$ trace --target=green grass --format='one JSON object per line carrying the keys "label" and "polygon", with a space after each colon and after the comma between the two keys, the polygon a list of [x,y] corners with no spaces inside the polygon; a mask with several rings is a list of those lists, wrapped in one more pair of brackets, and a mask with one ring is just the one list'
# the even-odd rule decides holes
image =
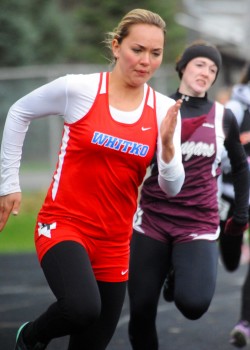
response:
{"label": "green grass", "polygon": [[21,208],[18,216],[10,216],[10,217],[4,229],[0,234],[0,253],[35,252],[34,235],[34,229],[37,215],[43,201],[45,193],[22,193],[22,199]]}

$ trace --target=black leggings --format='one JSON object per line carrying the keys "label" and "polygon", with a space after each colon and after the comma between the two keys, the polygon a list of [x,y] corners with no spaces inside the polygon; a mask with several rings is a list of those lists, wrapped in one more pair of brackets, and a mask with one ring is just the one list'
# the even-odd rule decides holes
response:
{"label": "black leggings", "polygon": [[[241,303],[240,320],[247,320],[250,324],[250,262],[248,265],[248,271],[245,277],[245,279],[244,283],[242,287],[241,296]],[[221,195],[223,199],[228,202],[229,206],[229,210],[225,219],[220,221],[220,225],[221,233],[225,232],[224,231],[226,222],[228,218],[232,217],[233,214],[235,209],[235,204],[234,199],[231,198],[225,195]],[[250,219],[250,207],[249,205],[248,213]],[[233,265],[237,265],[234,263],[233,261]],[[249,241],[249,236],[248,238]],[[232,258],[233,260],[233,255]],[[248,234],[249,235],[249,231]]]}
{"label": "black leggings", "polygon": [[56,245],[46,253],[42,260],[41,264],[46,278],[51,289],[56,297],[57,301],[50,306],[47,310],[28,327],[25,333],[26,339],[34,342],[39,341],[46,344],[54,338],[63,336],[70,335],[70,338],[68,350],[77,350],[85,348],[89,350],[105,350],[114,332],[119,319],[125,295],[126,287],[126,282],[114,283],[100,282],[95,279],[89,259],[84,247],[77,243],[72,241],[66,241]]}
{"label": "black leggings", "polygon": [[187,243],[177,244],[171,246],[138,233],[134,231],[131,244],[130,273],[128,287],[130,306],[129,337],[133,350],[158,350],[158,343],[156,325],[157,308],[162,286],[167,274],[168,269],[172,264],[175,274],[175,281],[174,298],[176,306],[186,318],[194,320],[200,318],[208,309],[214,294],[217,274],[218,256],[218,251],[217,242],[212,242],[204,240],[198,240]]}

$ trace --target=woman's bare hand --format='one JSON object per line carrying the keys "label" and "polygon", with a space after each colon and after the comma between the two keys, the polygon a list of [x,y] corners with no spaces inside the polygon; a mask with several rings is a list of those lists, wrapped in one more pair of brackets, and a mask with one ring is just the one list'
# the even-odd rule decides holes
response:
{"label": "woman's bare hand", "polygon": [[20,207],[21,201],[21,192],[16,192],[18,193],[13,193],[8,195],[2,196],[0,196],[0,232],[3,230],[7,222],[10,215],[10,214],[14,215],[18,215]]}
{"label": "woman's bare hand", "polygon": [[240,140],[243,146],[244,145],[245,145],[250,142],[250,132],[248,131],[244,132],[243,131],[240,135]]}
{"label": "woman's bare hand", "polygon": [[178,99],[174,105],[170,107],[165,118],[163,120],[161,124],[160,130],[162,142],[162,158],[167,164],[171,161],[174,156],[174,149],[173,138],[177,122],[177,116],[180,109],[182,103],[182,99]]}

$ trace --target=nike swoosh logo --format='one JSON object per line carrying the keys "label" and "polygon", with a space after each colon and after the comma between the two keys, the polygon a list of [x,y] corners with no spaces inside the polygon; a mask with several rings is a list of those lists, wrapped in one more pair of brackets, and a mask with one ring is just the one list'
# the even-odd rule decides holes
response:
{"label": "nike swoosh logo", "polygon": [[151,129],[151,127],[142,127],[141,129],[142,131],[146,131]]}
{"label": "nike swoosh logo", "polygon": [[125,275],[128,271],[128,269],[121,271],[121,275]]}

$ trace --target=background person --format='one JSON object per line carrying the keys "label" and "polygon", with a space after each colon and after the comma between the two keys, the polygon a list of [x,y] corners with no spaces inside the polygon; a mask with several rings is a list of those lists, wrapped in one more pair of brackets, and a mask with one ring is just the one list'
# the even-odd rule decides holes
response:
{"label": "background person", "polygon": [[226,87],[223,87],[219,88],[216,94],[216,96],[215,100],[218,102],[219,102],[224,105],[227,103],[231,96],[231,88],[224,86]]}
{"label": "background person", "polygon": [[18,213],[21,200],[21,193],[18,176],[23,142],[30,122],[35,119],[50,116],[54,118],[62,116],[64,120],[64,128],[57,166],[45,200],[38,215],[35,233],[35,241],[38,257],[49,285],[56,298],[55,302],[38,318],[21,326],[17,334],[16,350],[43,350],[52,339],[70,334],[69,350],[89,349],[101,350],[105,349],[113,334],[119,318],[124,299],[128,274],[129,247],[133,218],[137,205],[138,188],[157,148],[160,167],[159,183],[164,192],[174,195],[178,193],[184,181],[184,171],[181,159],[180,138],[180,117],[178,113],[182,101],[175,101],[153,90],[147,83],[162,62],[165,38],[165,23],[159,15],[143,9],[136,9],[126,14],[115,30],[107,36],[107,42],[115,62],[112,71],[87,75],[69,75],[60,78],[33,91],[19,100],[10,108],[4,129],[1,152],[0,231],[4,228],[9,215]]}
{"label": "background person", "polygon": [[[221,219],[220,224],[221,229],[220,240],[220,251],[223,264],[228,271],[235,271],[239,265],[241,256],[243,237],[244,233],[240,231],[238,235],[230,235],[224,234],[226,222],[232,216],[235,211],[235,200],[232,174],[230,164],[227,157],[223,158],[222,166],[223,172],[221,177],[220,186],[221,197],[220,200],[220,215]],[[248,62],[243,69],[241,78],[239,83],[233,86],[232,93],[230,100],[227,102],[226,107],[232,110],[238,123],[240,130],[240,139],[247,155],[248,163],[250,167],[250,65]],[[238,347],[242,347],[250,343],[250,262],[248,262],[248,271],[242,289],[241,310],[239,320],[231,332],[230,343]],[[250,212],[250,205],[247,210]],[[248,240],[249,242],[249,234],[247,234]]]}
{"label": "background person", "polygon": [[181,106],[182,130],[181,136],[183,161],[185,172],[185,181],[180,193],[174,197],[164,194],[158,186],[158,171],[156,158],[151,165],[151,174],[142,185],[140,204],[135,217],[134,228],[131,244],[130,270],[128,287],[130,306],[129,336],[133,350],[158,350],[158,342],[156,324],[157,308],[161,290],[165,279],[168,273],[172,282],[167,284],[170,289],[167,294],[172,296],[178,309],[188,319],[195,320],[201,317],[208,309],[214,294],[217,276],[219,223],[217,191],[217,180],[222,153],[225,148],[228,152],[234,173],[237,204],[228,229],[233,225],[241,231],[248,221],[248,166],[244,150],[240,142],[237,123],[231,111],[224,109],[223,105],[208,99],[207,92],[215,81],[221,66],[221,56],[216,47],[202,41],[193,43],[187,47],[177,61],[176,69],[180,78],[179,88],[171,97],[177,100],[181,98],[183,102]]}

